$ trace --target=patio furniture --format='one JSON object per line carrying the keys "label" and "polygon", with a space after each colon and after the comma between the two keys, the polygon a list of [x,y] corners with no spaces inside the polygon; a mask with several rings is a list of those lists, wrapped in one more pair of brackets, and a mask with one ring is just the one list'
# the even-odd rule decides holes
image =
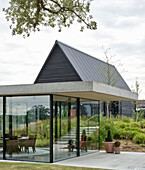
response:
{"label": "patio furniture", "polygon": [[[25,143],[28,138],[28,135],[26,134],[21,134],[21,138],[19,139],[20,151],[23,151],[23,148],[25,148]],[[26,148],[25,151],[26,153]]]}
{"label": "patio furniture", "polygon": [[14,152],[15,152],[19,154],[18,140],[17,136],[12,136],[12,139],[6,140],[6,152],[9,154],[13,153]]}
{"label": "patio furniture", "polygon": [[80,146],[81,151],[84,150],[87,152],[87,148],[86,135],[82,135],[81,137]]}
{"label": "patio furniture", "polygon": [[5,134],[5,138],[9,138],[9,134]]}
{"label": "patio furniture", "polygon": [[21,134],[21,137],[27,137],[29,135],[25,134]]}
{"label": "patio furniture", "polygon": [[23,151],[23,148],[25,148],[25,153],[26,151],[25,144],[27,140],[26,138],[20,138],[19,141],[20,151]]}
{"label": "patio furniture", "polygon": [[36,152],[35,146],[36,140],[36,135],[30,135],[28,139],[26,139],[20,140],[20,145],[21,149],[23,147],[25,147],[25,152],[28,152],[29,154],[29,147],[32,147],[33,153]]}
{"label": "patio furniture", "polygon": [[73,140],[70,139],[68,142],[68,148],[69,152],[73,152],[73,150],[75,147],[75,145],[73,145]]}

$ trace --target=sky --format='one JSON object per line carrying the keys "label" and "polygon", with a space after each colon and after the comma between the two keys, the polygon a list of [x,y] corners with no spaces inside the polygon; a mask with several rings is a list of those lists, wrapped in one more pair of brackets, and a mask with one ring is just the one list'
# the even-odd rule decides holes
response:
{"label": "sky", "polygon": [[97,30],[84,30],[84,32],[80,32],[80,26],[78,23],[74,23],[70,28],[65,28],[59,33],[57,28],[53,29],[49,28],[42,28],[40,32],[36,32],[31,34],[31,36],[25,39],[18,35],[13,37],[9,28],[9,24],[6,20],[3,11],[2,13],[2,8],[8,6],[8,0],[1,0],[0,3],[0,85],[21,84],[33,84],[40,70],[56,40],[58,40],[78,49],[91,55],[95,57],[105,61],[103,52],[101,46],[107,49],[110,48],[110,55],[113,56],[112,59],[113,64],[117,67],[118,63],[124,64],[118,68],[121,74],[131,89],[135,89],[135,83],[136,79],[140,84],[140,88],[139,99],[145,99],[145,30],[145,0],[94,0],[91,5],[91,13],[97,23]]}

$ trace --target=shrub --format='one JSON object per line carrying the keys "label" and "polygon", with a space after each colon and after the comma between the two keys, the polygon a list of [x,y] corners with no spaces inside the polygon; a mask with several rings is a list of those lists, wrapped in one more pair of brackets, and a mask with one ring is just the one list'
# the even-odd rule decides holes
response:
{"label": "shrub", "polygon": [[110,130],[108,130],[108,134],[106,139],[104,140],[107,142],[112,142],[113,140],[112,135]]}
{"label": "shrub", "polygon": [[115,147],[119,147],[121,143],[118,141],[115,142]]}
{"label": "shrub", "polygon": [[145,131],[139,128],[131,128],[132,131],[136,131],[141,133],[145,133],[143,132]]}
{"label": "shrub", "polygon": [[103,147],[102,141],[106,141],[105,140],[109,129],[111,131],[112,135],[113,136],[114,136],[115,130],[114,125],[114,121],[112,120],[115,120],[111,118],[109,119],[105,117],[100,116],[100,148],[104,148]]}
{"label": "shrub", "polygon": [[92,137],[88,136],[87,139],[87,141],[92,141]]}
{"label": "shrub", "polygon": [[132,140],[134,136],[138,134],[140,132],[134,131],[130,131],[130,139]]}
{"label": "shrub", "polygon": [[95,134],[91,134],[93,135],[89,135],[87,138],[87,141],[92,141],[92,143],[96,143],[98,139]]}
{"label": "shrub", "polygon": [[36,146],[39,147],[49,147],[50,144],[49,139],[45,139],[41,140],[42,139],[37,139],[36,142]]}
{"label": "shrub", "polygon": [[130,123],[130,118],[129,117],[123,116],[122,121],[128,123]]}
{"label": "shrub", "polygon": [[124,130],[128,131],[132,129],[130,127],[126,127],[125,126]]}
{"label": "shrub", "polygon": [[107,132],[104,126],[103,125],[100,129],[100,145],[101,149],[103,146],[102,141],[106,141],[105,140],[107,133]]}
{"label": "shrub", "polygon": [[136,143],[140,144],[144,144],[145,142],[145,134],[140,133],[136,134],[133,138],[133,141]]}
{"label": "shrub", "polygon": [[131,122],[130,125],[130,127],[134,127],[133,128],[137,127],[138,129],[139,125],[137,122]]}
{"label": "shrub", "polygon": [[121,138],[123,139],[127,139],[125,138],[130,139],[130,131],[127,131],[123,129],[122,131]]}
{"label": "shrub", "polygon": [[114,135],[114,139],[121,139],[122,131],[122,129],[118,129],[118,127],[115,131]]}
{"label": "shrub", "polygon": [[118,122],[116,126],[119,128],[122,128],[129,127],[129,124],[122,122]]}
{"label": "shrub", "polygon": [[141,128],[145,128],[145,120],[143,121],[141,121],[139,125],[140,125]]}
{"label": "shrub", "polygon": [[[144,117],[144,111],[140,110],[139,112],[138,110],[138,121],[142,121]],[[136,121],[137,117],[137,112],[135,112],[134,111],[133,116],[134,121]]]}

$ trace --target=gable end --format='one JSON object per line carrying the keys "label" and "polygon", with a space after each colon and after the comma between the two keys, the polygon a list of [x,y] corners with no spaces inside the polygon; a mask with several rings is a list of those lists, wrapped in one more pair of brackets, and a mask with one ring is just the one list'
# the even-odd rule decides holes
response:
{"label": "gable end", "polygon": [[78,81],[82,81],[82,80],[70,62],[62,50],[57,43],[56,43],[53,48],[45,62],[39,74],[34,83],[44,83],[61,82]]}

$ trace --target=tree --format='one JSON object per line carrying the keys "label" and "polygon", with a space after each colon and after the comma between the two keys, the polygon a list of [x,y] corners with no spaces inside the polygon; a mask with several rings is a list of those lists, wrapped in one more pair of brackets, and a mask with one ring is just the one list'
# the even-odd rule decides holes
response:
{"label": "tree", "polygon": [[[103,67],[103,70],[105,71],[101,72],[101,73],[104,80],[104,83],[108,85],[115,86],[119,80],[120,80],[119,75],[116,71],[117,70],[113,68],[113,65],[111,65],[111,61],[114,56],[110,54],[110,50],[112,49],[108,48],[109,49],[104,48],[104,46],[101,47],[101,48],[103,51],[105,58],[106,64],[107,65]],[[109,107],[110,101],[106,101],[107,105],[107,116],[109,119]],[[123,65],[118,61],[116,62],[118,63],[117,66],[118,68]],[[124,70],[120,71],[123,72],[124,72]]]}
{"label": "tree", "polygon": [[[140,84],[137,79],[136,77],[135,85],[135,89],[132,89],[132,91],[137,93],[139,95],[140,94],[142,90],[140,90]],[[138,117],[142,115],[138,115],[143,113],[139,111],[139,109],[140,107],[138,102],[136,100],[135,104],[137,109],[136,112],[136,121],[137,123],[139,119],[140,118]]]}
{"label": "tree", "polygon": [[77,23],[78,22],[84,25],[81,26],[81,31],[83,31],[85,26],[89,29],[93,30],[97,29],[97,23],[94,21],[92,21],[93,16],[91,15],[90,14],[90,5],[93,0],[10,0],[9,5],[11,5],[7,8],[2,8],[5,13],[7,21],[11,21],[10,29],[12,29],[12,35],[17,35],[15,34],[23,35],[23,37],[27,36],[31,36],[30,35],[31,32],[40,31],[40,26],[45,26],[54,28],[54,27],[58,26],[59,30],[57,31],[61,31],[63,26],[64,27],[70,27],[71,23],[72,25],[75,19],[77,19]]}
{"label": "tree", "polygon": [[45,107],[46,106],[40,105],[35,105],[29,110],[28,111],[28,116],[29,122],[33,122],[37,120],[42,120],[49,119],[50,115],[50,109]]}

